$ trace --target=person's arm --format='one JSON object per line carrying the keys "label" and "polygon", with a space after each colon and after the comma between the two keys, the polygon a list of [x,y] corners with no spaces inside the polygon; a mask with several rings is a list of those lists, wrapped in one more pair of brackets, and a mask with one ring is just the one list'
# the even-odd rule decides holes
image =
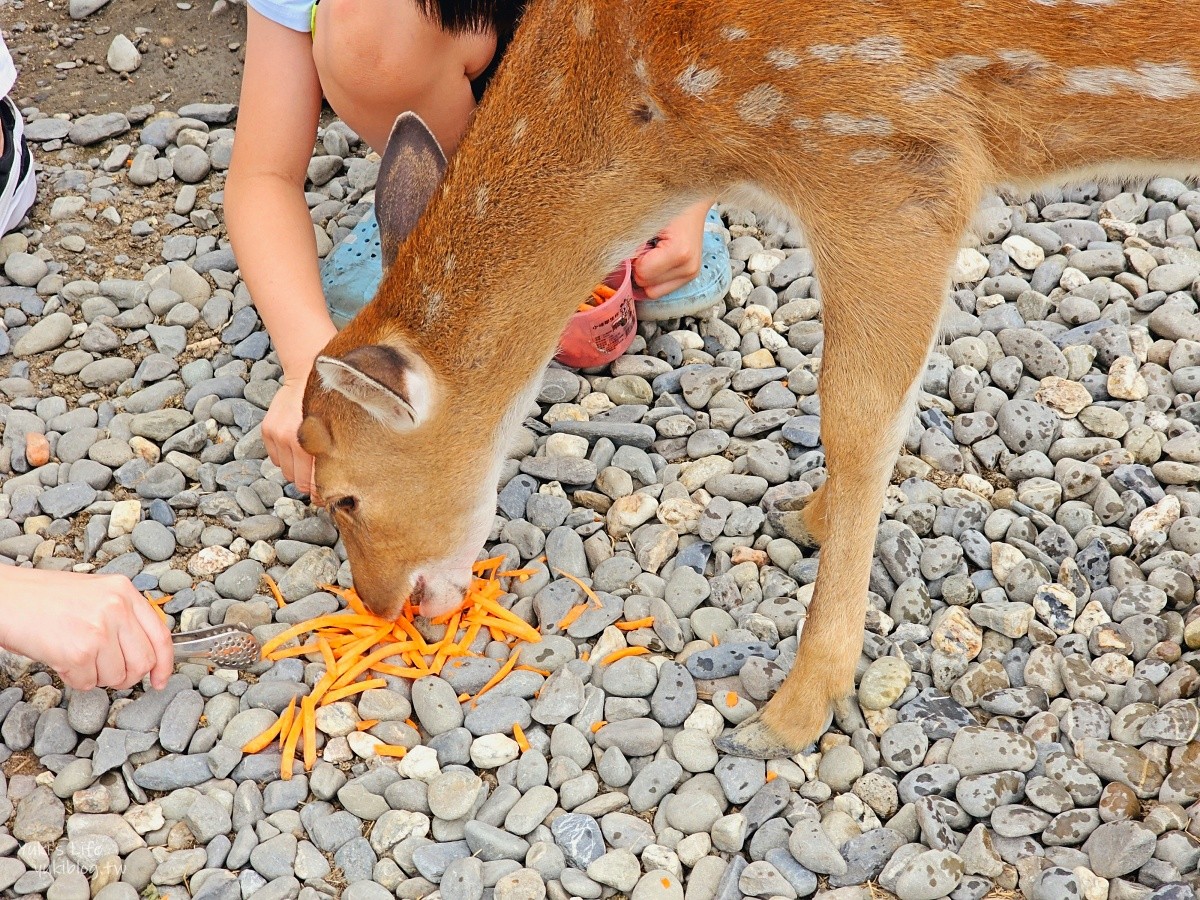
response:
{"label": "person's arm", "polygon": [[712,204],[713,199],[707,199],[690,207],[667,226],[658,236],[657,244],[634,260],[634,279],[649,298],[656,299],[688,283],[699,274],[701,266],[702,246],[706,215]]}
{"label": "person's arm", "polygon": [[56,669],[66,686],[80,691],[98,687],[129,688],[149,674],[153,688],[164,689],[174,666],[172,636],[151,605],[125,576],[81,574],[0,565],[0,646]]}
{"label": "person's arm", "polygon": [[315,237],[303,190],[319,119],[322,94],[312,55],[310,36],[276,24],[250,8],[237,138],[224,193],[227,227],[242,276],[276,348],[284,373],[283,385],[263,422],[264,440],[271,458],[302,491],[312,492],[312,460],[298,445],[296,434],[300,421],[303,390],[315,357],[336,332],[321,290]]}

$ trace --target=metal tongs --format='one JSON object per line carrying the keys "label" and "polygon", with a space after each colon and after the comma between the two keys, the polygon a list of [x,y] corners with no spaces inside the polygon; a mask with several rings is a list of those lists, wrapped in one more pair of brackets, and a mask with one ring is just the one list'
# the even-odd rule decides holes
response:
{"label": "metal tongs", "polygon": [[221,625],[197,630],[172,634],[175,661],[207,661],[217,668],[238,669],[248,668],[261,660],[261,645],[245,625]]}

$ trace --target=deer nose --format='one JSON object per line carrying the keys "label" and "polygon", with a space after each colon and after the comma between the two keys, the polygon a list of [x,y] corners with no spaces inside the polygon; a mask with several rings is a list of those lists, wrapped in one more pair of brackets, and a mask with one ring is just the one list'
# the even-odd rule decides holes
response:
{"label": "deer nose", "polygon": [[407,599],[409,604],[419,607],[426,598],[427,588],[427,583],[424,576],[418,576],[415,582],[410,597]]}

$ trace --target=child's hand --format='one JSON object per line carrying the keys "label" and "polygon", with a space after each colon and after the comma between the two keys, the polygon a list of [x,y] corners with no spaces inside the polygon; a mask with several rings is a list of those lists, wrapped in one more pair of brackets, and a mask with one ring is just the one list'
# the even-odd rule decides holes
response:
{"label": "child's hand", "polygon": [[81,691],[98,687],[129,688],[150,673],[153,688],[163,689],[172,671],[174,662],[172,639],[165,624],[145,598],[125,576],[84,574],[12,567],[0,567],[0,646],[54,668],[68,687]]}
{"label": "child's hand", "polygon": [[297,433],[303,417],[302,405],[306,379],[285,378],[283,384],[272,400],[267,414],[262,423],[262,432],[265,446],[272,462],[280,468],[288,480],[294,482],[298,490],[311,495],[314,490],[314,459],[300,447]]}
{"label": "child's hand", "polygon": [[656,299],[693,280],[700,271],[705,218],[712,203],[705,201],[691,207],[669,224],[658,236],[656,245],[634,260],[634,280],[649,298]]}

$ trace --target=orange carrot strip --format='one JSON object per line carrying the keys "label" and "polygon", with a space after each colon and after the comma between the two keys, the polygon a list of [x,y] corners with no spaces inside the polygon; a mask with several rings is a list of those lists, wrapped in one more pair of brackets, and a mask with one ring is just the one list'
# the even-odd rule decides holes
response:
{"label": "orange carrot strip", "polygon": [[513,728],[513,737],[522,752],[528,751],[530,749],[530,745],[524,734],[523,730],[519,724],[514,723]]}
{"label": "orange carrot strip", "polygon": [[591,725],[590,729],[593,734],[597,733],[603,727],[608,724],[606,720],[599,720]]}
{"label": "orange carrot strip", "polygon": [[302,732],[303,717],[296,717],[287,735],[283,745],[280,767],[280,776],[282,780],[290,780],[292,776],[292,767],[295,760],[295,751]]}
{"label": "orange carrot strip", "polygon": [[569,573],[559,569],[555,569],[555,573],[573,582],[581,588],[584,593],[595,605],[599,609],[603,609],[603,603],[593,589],[587,585],[577,577]]}
{"label": "orange carrot strip", "polygon": [[461,614],[456,612],[448,624],[444,637],[440,642],[431,667],[435,673],[440,673],[441,669],[454,646],[454,640],[457,635]]}
{"label": "orange carrot strip", "polygon": [[591,606],[590,602],[585,602],[572,607],[562,619],[557,623],[557,627],[560,631],[564,631],[568,628],[586,612]]}
{"label": "orange carrot strip", "polygon": [[736,706],[739,698],[735,692],[729,691],[726,696],[726,705],[728,708],[732,708]]}
{"label": "orange carrot strip", "polygon": [[630,631],[638,629],[652,627],[654,623],[654,616],[645,617],[645,618],[616,623],[616,627],[620,630],[625,631]]}
{"label": "orange carrot strip", "polygon": [[333,649],[326,638],[322,636],[318,636],[317,643],[323,659],[327,671],[334,671],[337,666],[337,661],[335,657]]}
{"label": "orange carrot strip", "polygon": [[277,603],[278,608],[285,608],[286,602],[275,580],[268,574],[264,573],[263,575],[268,587]]}
{"label": "orange carrot strip", "polygon": [[400,667],[382,663],[375,663],[370,667],[373,671],[383,674],[404,678],[418,679],[433,674],[429,669],[423,667],[419,668],[415,667]]}
{"label": "orange carrot strip", "polygon": [[716,633],[712,633],[710,642],[714,648],[715,647],[719,646],[720,642],[718,635]]}
{"label": "orange carrot strip", "polygon": [[616,294],[616,290],[608,285],[603,283],[594,288],[592,293],[596,294],[607,300],[612,298]]}
{"label": "orange carrot strip", "polygon": [[281,749],[293,723],[296,710],[297,698],[293,697],[288,706],[280,718],[281,723],[279,732],[280,744]]}
{"label": "orange carrot strip", "polygon": [[378,688],[386,688],[387,684],[385,680],[376,678],[366,680],[328,691],[321,700],[323,706],[367,690]]}
{"label": "orange carrot strip", "polygon": [[531,568],[516,569],[496,573],[496,578],[515,577],[524,579],[536,574],[538,570]]}
{"label": "orange carrot strip", "polygon": [[397,620],[395,624],[401,628],[413,641],[417,643],[419,649],[424,652],[429,648],[424,638],[413,623],[403,618]]}
{"label": "orange carrot strip", "polygon": [[407,754],[408,748],[398,745],[378,744],[374,746],[374,751],[378,756],[383,756],[401,758]]}
{"label": "orange carrot strip", "polygon": [[481,623],[471,623],[467,629],[464,637],[458,645],[459,649],[466,653],[474,642],[478,634],[482,627]]}
{"label": "orange carrot strip", "polygon": [[403,654],[407,651],[415,649],[415,644],[411,642],[387,643],[369,654],[363,657],[339,675],[333,687],[340,688],[350,683],[367,669],[374,668],[375,664],[386,658]]}
{"label": "orange carrot strip", "polygon": [[551,675],[550,671],[527,665],[519,665],[514,668],[521,671],[528,671],[547,677]]}
{"label": "orange carrot strip", "polygon": [[405,720],[405,724],[409,727],[416,731],[419,731],[419,729],[416,722],[415,722],[410,718]]}
{"label": "orange carrot strip", "polygon": [[277,649],[266,655],[266,658],[272,661],[304,655],[313,652],[318,652],[320,648],[316,642],[310,642],[310,643],[290,648]]}
{"label": "orange carrot strip", "polygon": [[335,676],[335,680],[351,668],[359,657],[390,633],[390,626],[376,630],[370,635],[347,647],[342,651]]}
{"label": "orange carrot strip", "polygon": [[768,771],[765,777],[765,781],[768,783],[772,781],[779,776],[776,771]]}
{"label": "orange carrot strip", "polygon": [[481,575],[489,569],[494,569],[499,567],[505,560],[506,556],[498,556],[475,562],[472,568],[473,573]]}
{"label": "orange carrot strip", "polygon": [[327,673],[319,679],[308,696],[312,699],[314,706],[327,692],[336,679],[336,673]]}
{"label": "orange carrot strip", "polygon": [[390,629],[392,624],[373,616],[365,616],[340,613],[321,616],[289,628],[280,634],[269,640],[263,646],[263,653],[267,654],[280,647],[289,640],[309,631],[316,631],[327,626],[346,628],[355,625],[369,625],[377,627],[384,624]]}
{"label": "orange carrot strip", "polygon": [[355,590],[352,588],[343,595],[349,607],[357,613],[365,615],[369,614],[369,612]]}
{"label": "orange carrot strip", "polygon": [[645,647],[627,647],[622,649],[615,651],[599,662],[600,666],[606,666],[620,659],[634,656],[638,656],[647,654],[651,651]]}
{"label": "orange carrot strip", "polygon": [[590,657],[590,653],[588,651],[584,651],[579,656],[580,660],[585,662],[589,661]]}
{"label": "orange carrot strip", "polygon": [[477,692],[473,699],[476,701],[481,696],[501,682],[512,670],[515,665],[520,652],[514,652],[509,658],[484,686]]}
{"label": "orange carrot strip", "polygon": [[501,619],[489,615],[481,618],[481,623],[492,629],[494,637],[498,640],[503,640],[503,637],[496,637],[496,631],[516,636],[530,643],[537,643],[541,641],[541,635],[525,622],[514,622],[508,619]]}
{"label": "orange carrot strip", "polygon": [[457,696],[458,703],[462,703],[471,699],[470,694],[465,692]]}
{"label": "orange carrot strip", "polygon": [[264,749],[272,743],[282,730],[283,720],[281,715],[273,725],[246,743],[242,748],[242,753],[257,753]]}
{"label": "orange carrot strip", "polygon": [[305,698],[301,706],[301,718],[303,725],[303,751],[305,772],[311,771],[316,762],[315,721],[315,705],[310,698]]}
{"label": "orange carrot strip", "polygon": [[489,614],[494,617],[520,627],[533,630],[529,623],[522,619],[510,610],[507,609],[493,599],[485,597],[480,597],[477,601],[477,605]]}
{"label": "orange carrot strip", "polygon": [[356,731],[365,731],[380,723],[380,719],[366,719],[356,723]]}

